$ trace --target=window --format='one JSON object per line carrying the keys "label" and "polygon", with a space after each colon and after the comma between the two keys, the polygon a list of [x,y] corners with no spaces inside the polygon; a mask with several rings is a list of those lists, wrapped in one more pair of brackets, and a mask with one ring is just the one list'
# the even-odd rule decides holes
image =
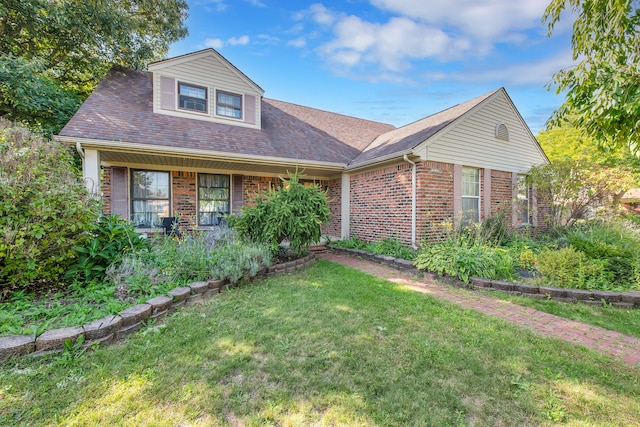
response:
{"label": "window", "polygon": [[480,221],[480,170],[478,169],[462,167],[462,212],[461,225],[469,225]]}
{"label": "window", "polygon": [[242,98],[240,95],[223,92],[217,92],[216,114],[220,116],[228,117],[238,119],[242,119]]}
{"label": "window", "polygon": [[529,214],[530,208],[529,201],[530,197],[529,188],[525,175],[519,175],[517,181],[517,194],[514,207],[516,215],[515,217],[516,221],[516,225],[525,224],[529,224]]}
{"label": "window", "polygon": [[195,86],[183,83],[179,83],[179,108],[189,110],[207,113],[207,88]]}
{"label": "window", "polygon": [[198,211],[199,225],[218,225],[221,218],[229,214],[230,198],[230,175],[198,174],[198,196],[199,204]]}
{"label": "window", "polygon": [[132,218],[133,222],[136,227],[158,227],[162,226],[162,218],[170,216],[170,185],[169,172],[164,172],[132,170]]}

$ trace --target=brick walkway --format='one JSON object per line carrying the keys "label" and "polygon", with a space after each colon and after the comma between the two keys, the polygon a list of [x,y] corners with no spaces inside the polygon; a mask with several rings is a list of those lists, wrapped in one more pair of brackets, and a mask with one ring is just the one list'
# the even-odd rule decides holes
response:
{"label": "brick walkway", "polygon": [[571,343],[588,347],[608,356],[621,360],[633,366],[640,367],[640,339],[602,328],[567,319],[526,307],[521,306],[472,291],[455,290],[444,285],[413,277],[390,267],[352,257],[327,252],[317,254],[318,258],[324,259],[351,267],[367,273],[410,288],[418,292],[426,294],[478,311],[487,315],[504,319],[539,334],[550,337],[558,338]]}

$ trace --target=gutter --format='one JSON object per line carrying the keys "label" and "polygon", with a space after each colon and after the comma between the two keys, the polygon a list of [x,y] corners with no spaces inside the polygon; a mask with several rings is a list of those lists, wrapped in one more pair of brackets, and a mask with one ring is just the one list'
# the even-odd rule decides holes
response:
{"label": "gutter", "polygon": [[410,160],[407,154],[404,154],[403,158],[405,162],[406,162],[412,165],[412,201],[411,224],[411,244],[414,251],[419,249],[416,243],[416,234],[417,200],[417,178],[416,163]]}

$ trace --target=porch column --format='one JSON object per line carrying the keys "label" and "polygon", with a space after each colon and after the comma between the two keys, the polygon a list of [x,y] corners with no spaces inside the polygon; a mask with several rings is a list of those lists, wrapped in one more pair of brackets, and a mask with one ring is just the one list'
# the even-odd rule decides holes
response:
{"label": "porch column", "polygon": [[93,197],[99,197],[101,193],[100,166],[100,153],[98,150],[88,149],[84,149],[83,170],[83,180],[86,188]]}
{"label": "porch column", "polygon": [[345,239],[350,237],[350,175],[346,173],[342,173],[341,182],[341,238]]}

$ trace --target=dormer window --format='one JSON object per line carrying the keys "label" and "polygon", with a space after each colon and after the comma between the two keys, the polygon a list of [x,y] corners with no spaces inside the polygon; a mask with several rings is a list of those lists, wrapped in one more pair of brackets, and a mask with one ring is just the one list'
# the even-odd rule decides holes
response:
{"label": "dormer window", "polygon": [[183,83],[179,83],[179,108],[182,109],[206,113],[207,111],[207,90],[206,88]]}
{"label": "dormer window", "polygon": [[225,92],[217,91],[216,114],[219,116],[228,117],[236,119],[242,119],[242,97],[241,95]]}

